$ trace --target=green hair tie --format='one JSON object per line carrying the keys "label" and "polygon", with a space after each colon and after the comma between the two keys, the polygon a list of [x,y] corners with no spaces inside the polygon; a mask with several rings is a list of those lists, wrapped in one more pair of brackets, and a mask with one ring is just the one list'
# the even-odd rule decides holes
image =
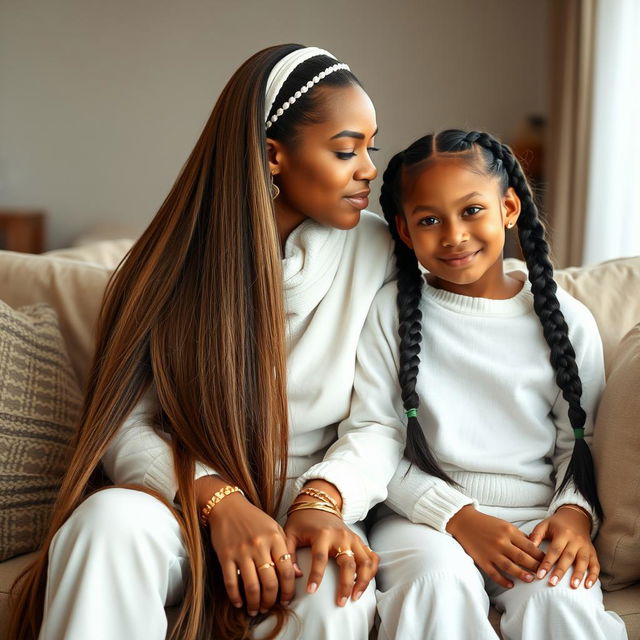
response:
{"label": "green hair tie", "polygon": [[584,436],[584,428],[576,428],[573,430],[576,439],[582,439]]}
{"label": "green hair tie", "polygon": [[405,412],[407,418],[417,418],[417,409],[415,408],[413,408],[406,411]]}

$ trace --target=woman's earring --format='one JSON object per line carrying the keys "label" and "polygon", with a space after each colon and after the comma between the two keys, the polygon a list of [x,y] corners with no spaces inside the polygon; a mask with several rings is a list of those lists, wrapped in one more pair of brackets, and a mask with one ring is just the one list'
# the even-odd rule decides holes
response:
{"label": "woman's earring", "polygon": [[276,199],[280,193],[280,189],[279,188],[275,183],[273,179],[273,174],[271,174],[271,181],[270,188],[272,201]]}

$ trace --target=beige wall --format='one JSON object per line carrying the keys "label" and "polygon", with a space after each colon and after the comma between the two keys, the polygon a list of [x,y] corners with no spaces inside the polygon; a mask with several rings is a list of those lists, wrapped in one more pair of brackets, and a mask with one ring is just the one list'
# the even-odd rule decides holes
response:
{"label": "beige wall", "polygon": [[342,1],[274,0],[199,1],[87,0],[0,0],[0,205],[43,206],[50,212],[49,247],[60,247],[98,223],[106,220],[140,229],[146,225],[161,202],[196,139],[222,85],[237,66],[254,51],[271,44],[290,41],[324,46],[350,65],[366,86],[378,109],[381,170],[392,153],[429,130],[449,126],[485,128],[507,138],[526,113],[546,113],[545,74],[547,0],[360,0]]}

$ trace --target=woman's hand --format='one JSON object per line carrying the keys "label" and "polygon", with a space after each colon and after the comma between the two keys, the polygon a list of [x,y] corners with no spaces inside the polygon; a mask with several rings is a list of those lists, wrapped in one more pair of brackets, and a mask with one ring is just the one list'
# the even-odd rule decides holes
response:
{"label": "woman's hand", "polygon": [[[292,557],[288,552],[284,531],[276,521],[243,497],[241,493],[234,493],[225,497],[211,510],[208,520],[212,545],[221,565],[226,589],[232,604],[237,607],[243,606],[239,582],[241,578],[249,616],[266,612],[275,605],[279,591],[281,604],[287,605],[294,596],[296,574],[302,575],[293,565]],[[199,506],[203,506],[211,495],[228,484],[219,478],[210,476],[196,480],[197,500]]]}
{"label": "woman's hand", "polygon": [[546,554],[540,565],[538,572],[538,578],[542,579],[555,565],[549,579],[549,585],[554,586],[559,582],[570,567],[574,566],[571,582],[571,587],[575,589],[579,587],[586,573],[585,587],[590,589],[599,577],[600,568],[595,549],[591,541],[591,517],[585,510],[581,515],[572,505],[571,509],[560,507],[555,513],[538,524],[529,535],[530,540],[538,546],[545,538],[550,540]]}
{"label": "woman's hand", "polygon": [[340,553],[336,560],[340,570],[340,575],[336,601],[339,606],[344,606],[350,597],[355,601],[360,597],[377,571],[379,562],[376,554],[336,515],[315,509],[305,509],[293,512],[288,518],[284,528],[289,541],[289,549],[295,559],[295,552],[298,547],[311,547],[312,564],[307,584],[307,590],[310,594],[316,591],[322,580],[329,557],[334,557],[341,551],[350,550],[354,555]]}
{"label": "woman's hand", "polygon": [[466,505],[449,520],[446,528],[485,573],[498,584],[507,588],[513,587],[513,583],[500,572],[502,572],[526,582],[532,582],[540,562],[544,557],[544,553],[523,533],[515,526],[504,520],[483,514],[475,509],[472,505]]}

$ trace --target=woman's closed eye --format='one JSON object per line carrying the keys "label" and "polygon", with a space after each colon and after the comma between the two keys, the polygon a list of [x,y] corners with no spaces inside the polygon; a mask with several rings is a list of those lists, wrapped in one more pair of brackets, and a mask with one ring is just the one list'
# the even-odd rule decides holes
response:
{"label": "woman's closed eye", "polygon": [[[336,151],[335,154],[339,159],[344,160],[348,160],[358,155],[355,151],[348,151],[350,152],[342,151]],[[379,151],[379,148],[375,147],[368,147],[366,151],[370,153],[374,152]]]}

